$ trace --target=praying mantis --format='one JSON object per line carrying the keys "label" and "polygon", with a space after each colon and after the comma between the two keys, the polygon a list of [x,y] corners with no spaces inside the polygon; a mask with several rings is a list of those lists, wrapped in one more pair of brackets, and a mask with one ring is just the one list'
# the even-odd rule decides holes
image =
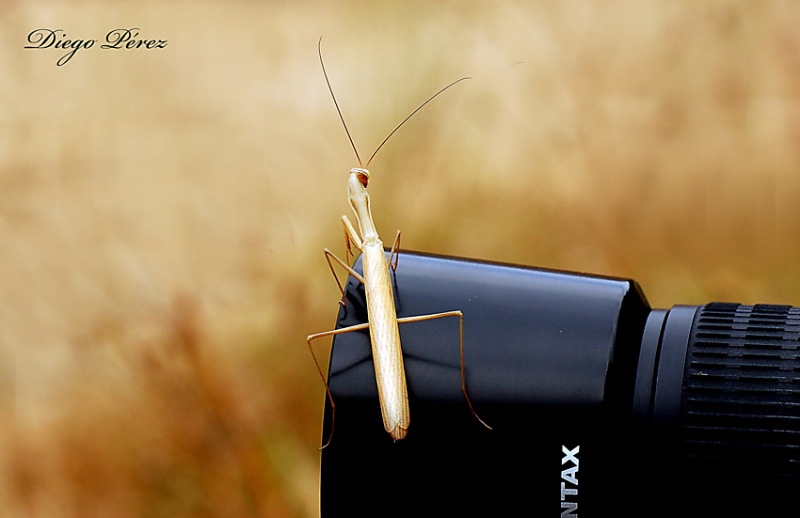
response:
{"label": "praying mantis", "polygon": [[401,232],[397,233],[388,258],[372,218],[369,196],[366,189],[371,175],[367,168],[380,149],[402,125],[426,105],[443,92],[458,83],[471,78],[464,77],[449,84],[428,99],[402,121],[379,145],[364,165],[348,129],[330,83],[322,58],[320,37],[318,44],[319,58],[327,85],[346,133],[357,158],[360,167],[350,169],[348,184],[349,202],[356,216],[358,232],[346,215],[342,217],[347,258],[351,251],[351,245],[362,252],[363,276],[328,249],[324,249],[325,258],[343,296],[344,290],[333,267],[332,260],[345,269],[351,276],[364,285],[367,305],[368,322],[334,330],[308,335],[307,344],[326,389],[331,408],[331,429],[328,440],[321,449],[327,447],[332,440],[335,421],[335,405],[332,393],[310,343],[319,338],[369,329],[374,367],[384,428],[395,442],[406,438],[410,422],[408,394],[399,330],[400,324],[452,317],[459,318],[461,374],[462,392],[472,413],[485,428],[492,429],[477,414],[467,393],[464,366],[464,314],[459,310],[401,318],[397,317],[390,273],[397,270],[400,238]]}

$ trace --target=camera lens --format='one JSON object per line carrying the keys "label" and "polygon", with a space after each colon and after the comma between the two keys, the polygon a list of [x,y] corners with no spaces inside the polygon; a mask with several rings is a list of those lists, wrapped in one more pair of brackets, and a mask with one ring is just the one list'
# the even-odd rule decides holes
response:
{"label": "camera lens", "polygon": [[[368,329],[335,336],[329,371],[329,385],[336,405],[335,432],[321,459],[321,516],[475,514],[584,517],[610,514],[636,516],[759,516],[772,512],[795,515],[800,503],[800,307],[711,303],[653,311],[635,281],[402,252],[392,281],[398,318],[459,310],[464,314],[464,369],[467,391],[478,415],[494,429],[488,430],[473,416],[461,390],[459,318],[447,318],[400,324],[411,419],[407,437],[395,442],[383,428]],[[363,285],[350,278],[336,328],[368,322]],[[323,443],[331,434],[332,408],[326,402]]]}
{"label": "camera lens", "polygon": [[[669,488],[685,513],[692,516],[730,516],[797,515],[800,508],[800,452],[800,309],[788,306],[710,303],[698,308],[679,307],[671,309],[662,327],[660,343],[645,331],[634,404],[634,414],[639,418],[650,416],[652,458],[662,473],[662,488]],[[659,364],[647,364],[645,350],[660,349]],[[653,311],[647,325],[656,328],[664,313]]]}

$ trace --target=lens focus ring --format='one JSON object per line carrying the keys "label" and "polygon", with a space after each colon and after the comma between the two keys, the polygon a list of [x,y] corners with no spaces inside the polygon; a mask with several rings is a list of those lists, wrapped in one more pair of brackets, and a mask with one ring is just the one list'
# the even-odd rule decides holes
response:
{"label": "lens focus ring", "polygon": [[685,373],[680,426],[683,494],[690,509],[698,515],[758,516],[772,505],[784,511],[800,507],[796,497],[800,479],[800,307],[712,303],[704,306],[698,312],[691,332]]}

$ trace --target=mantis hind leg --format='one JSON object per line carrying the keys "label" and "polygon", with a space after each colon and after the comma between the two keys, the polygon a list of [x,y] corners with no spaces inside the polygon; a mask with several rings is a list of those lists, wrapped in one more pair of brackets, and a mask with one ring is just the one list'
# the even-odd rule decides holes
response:
{"label": "mantis hind leg", "polygon": [[460,328],[460,365],[462,392],[473,416],[485,427],[490,430],[493,430],[476,412],[467,392],[465,378],[464,355],[464,342],[463,319],[463,313],[458,310],[440,313],[400,318],[397,319],[398,324],[424,321],[456,316],[459,318]]}
{"label": "mantis hind leg", "polygon": [[335,422],[335,405],[331,391],[320,364],[311,346],[311,342],[316,339],[356,331],[368,329],[370,324],[366,323],[364,324],[359,324],[344,328],[308,335],[307,340],[308,347],[324,385],[326,390],[327,396],[331,406],[331,430],[328,439],[320,449],[321,450],[327,447],[330,443],[333,437]]}

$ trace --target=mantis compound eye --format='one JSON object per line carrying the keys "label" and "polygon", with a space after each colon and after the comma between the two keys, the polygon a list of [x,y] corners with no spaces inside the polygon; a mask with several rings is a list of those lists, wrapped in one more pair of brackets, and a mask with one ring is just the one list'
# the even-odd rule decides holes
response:
{"label": "mantis compound eye", "polygon": [[352,168],[349,172],[356,174],[361,184],[366,188],[368,185],[370,174],[368,170],[364,168]]}

